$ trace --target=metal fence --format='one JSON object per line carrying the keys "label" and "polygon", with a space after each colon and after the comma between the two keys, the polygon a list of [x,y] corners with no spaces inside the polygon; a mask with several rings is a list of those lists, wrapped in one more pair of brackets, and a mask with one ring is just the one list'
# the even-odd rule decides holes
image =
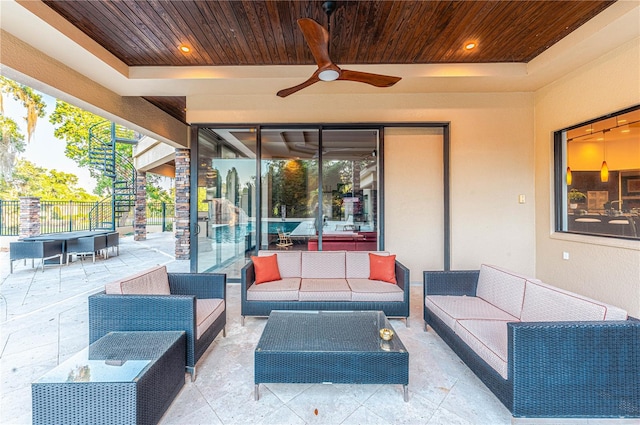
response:
{"label": "metal fence", "polygon": [[13,236],[19,234],[19,205],[20,201],[14,200],[0,200],[0,236]]}
{"label": "metal fence", "polygon": [[[84,230],[91,230],[97,227],[97,223],[91,223],[90,212],[98,208],[101,203],[97,202],[51,201],[40,201],[40,234],[45,234]],[[19,235],[20,214],[19,201],[15,200],[0,200],[0,236],[15,236]],[[161,225],[163,232],[173,230],[173,222],[175,214],[175,207],[174,203],[156,202],[149,202],[146,209],[147,225]]]}
{"label": "metal fence", "polygon": [[147,225],[162,225],[162,231],[169,231],[173,230],[173,223],[175,215],[175,204],[163,202],[147,202],[146,213],[146,221]]}
{"label": "metal fence", "polygon": [[96,202],[53,201],[52,201],[40,201],[40,230],[42,234],[66,232],[82,230],[91,230],[91,224],[89,218],[89,212],[96,206]]}

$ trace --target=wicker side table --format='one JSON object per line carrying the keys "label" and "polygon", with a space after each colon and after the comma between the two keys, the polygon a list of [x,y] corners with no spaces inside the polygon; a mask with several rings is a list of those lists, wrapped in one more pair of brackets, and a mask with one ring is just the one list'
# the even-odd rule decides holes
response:
{"label": "wicker side table", "polygon": [[111,332],[56,367],[32,384],[33,424],[156,424],[184,385],[185,375],[186,338],[185,332]]}

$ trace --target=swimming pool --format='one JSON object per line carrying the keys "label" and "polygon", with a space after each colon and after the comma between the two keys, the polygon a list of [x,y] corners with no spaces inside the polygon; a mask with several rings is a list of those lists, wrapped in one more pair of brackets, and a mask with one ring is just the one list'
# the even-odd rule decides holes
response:
{"label": "swimming pool", "polygon": [[[212,239],[217,243],[244,243],[248,235],[254,235],[253,223],[246,223],[233,226],[224,225],[213,227],[211,239]],[[284,222],[268,222],[268,233],[276,236],[279,231],[290,232],[296,228],[302,221],[286,221]]]}

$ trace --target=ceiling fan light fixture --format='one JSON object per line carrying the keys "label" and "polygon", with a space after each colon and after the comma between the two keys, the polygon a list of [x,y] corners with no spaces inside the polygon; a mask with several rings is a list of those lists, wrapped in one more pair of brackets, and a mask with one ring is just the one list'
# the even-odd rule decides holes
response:
{"label": "ceiling fan light fixture", "polygon": [[337,80],[340,74],[336,70],[330,69],[329,69],[321,71],[318,75],[318,78],[323,81],[333,81]]}

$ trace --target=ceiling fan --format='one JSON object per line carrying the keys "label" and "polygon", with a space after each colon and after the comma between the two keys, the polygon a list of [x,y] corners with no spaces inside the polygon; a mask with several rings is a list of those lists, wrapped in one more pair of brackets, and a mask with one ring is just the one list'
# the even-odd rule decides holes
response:
{"label": "ceiling fan", "polygon": [[[308,18],[302,18],[297,20],[299,26],[318,66],[318,68],[309,79],[298,85],[278,91],[277,96],[282,97],[286,97],[319,81],[329,81],[342,80],[366,83],[378,87],[389,87],[398,82],[402,78],[398,77],[342,69],[331,60],[329,53],[329,31],[312,19]],[[330,28],[330,17],[336,6],[335,1],[325,1],[322,6],[328,18],[328,28]]]}

